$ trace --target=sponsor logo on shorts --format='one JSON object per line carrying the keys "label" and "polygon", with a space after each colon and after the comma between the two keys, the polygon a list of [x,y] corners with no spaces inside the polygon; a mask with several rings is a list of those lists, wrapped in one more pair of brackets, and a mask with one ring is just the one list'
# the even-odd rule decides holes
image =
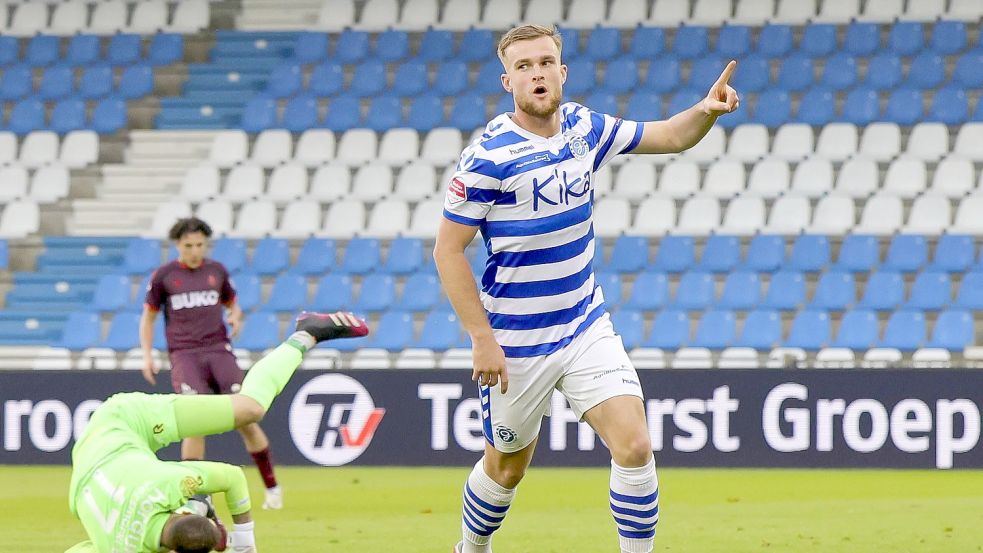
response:
{"label": "sponsor logo on shorts", "polygon": [[517,437],[516,432],[510,428],[503,426],[496,426],[495,431],[496,436],[504,443],[511,443],[515,441]]}
{"label": "sponsor logo on shorts", "polygon": [[599,373],[592,378],[593,380],[597,380],[612,374],[620,372],[629,371],[630,369],[627,365],[622,365],[617,368],[605,370]]}

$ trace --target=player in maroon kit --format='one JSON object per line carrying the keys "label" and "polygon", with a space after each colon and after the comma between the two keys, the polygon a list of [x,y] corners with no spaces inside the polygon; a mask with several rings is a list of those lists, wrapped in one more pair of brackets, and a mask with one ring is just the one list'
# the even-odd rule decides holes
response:
{"label": "player in maroon kit", "polygon": [[[205,221],[193,217],[178,220],[168,234],[178,249],[178,258],[158,268],[148,284],[140,327],[140,340],[144,358],[143,375],[148,382],[155,385],[158,368],[151,357],[155,320],[162,309],[164,313],[173,389],[179,394],[227,394],[239,392],[244,376],[236,361],[224,322],[228,323],[233,337],[237,335],[242,322],[242,312],[236,302],[236,294],[226,268],[219,262],[206,258],[205,254],[212,231]],[[267,437],[258,424],[254,423],[238,428],[247,449],[258,467],[267,490],[263,509],[280,509],[283,505],[282,491],[275,478]],[[205,437],[193,437],[182,440],[181,460],[205,460]]]}

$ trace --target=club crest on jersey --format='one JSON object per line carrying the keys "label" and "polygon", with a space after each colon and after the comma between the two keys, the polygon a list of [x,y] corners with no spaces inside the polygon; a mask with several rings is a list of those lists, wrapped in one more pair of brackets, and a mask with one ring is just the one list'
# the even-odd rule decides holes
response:
{"label": "club crest on jersey", "polygon": [[582,160],[586,158],[589,152],[589,147],[584,137],[581,135],[571,131],[568,131],[565,135],[567,142],[574,157],[579,160]]}
{"label": "club crest on jersey", "polygon": [[450,203],[453,204],[459,203],[465,201],[466,197],[466,188],[463,182],[457,178],[453,178],[448,188],[447,198]]}

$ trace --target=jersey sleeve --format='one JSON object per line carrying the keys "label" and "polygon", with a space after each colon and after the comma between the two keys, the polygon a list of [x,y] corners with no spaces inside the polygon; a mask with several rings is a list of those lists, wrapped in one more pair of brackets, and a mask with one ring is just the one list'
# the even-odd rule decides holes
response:
{"label": "jersey sleeve", "polygon": [[159,311],[165,300],[166,294],[163,283],[163,276],[160,270],[156,270],[149,280],[146,291],[144,302],[152,311]]}
{"label": "jersey sleeve", "polygon": [[443,214],[446,219],[469,226],[480,226],[494,202],[501,194],[501,180],[487,174],[493,172],[495,166],[492,162],[477,157],[479,146],[471,146],[463,152],[458,167],[447,186]]}
{"label": "jersey sleeve", "polygon": [[210,494],[215,493],[224,493],[227,506],[231,514],[236,515],[245,513],[251,509],[250,498],[246,478],[241,468],[224,463],[203,461],[182,461],[180,464],[196,472],[201,478],[200,485],[194,493]]}
{"label": "jersey sleeve", "polygon": [[605,114],[591,112],[592,132],[598,135],[598,144],[594,160],[593,169],[597,171],[613,159],[616,155],[629,153],[636,148],[641,139],[644,126],[642,122],[631,121]]}
{"label": "jersey sleeve", "polygon": [[222,304],[229,305],[235,301],[236,297],[236,291],[234,287],[234,284],[226,268],[222,265],[222,270],[223,280],[220,295],[220,300]]}

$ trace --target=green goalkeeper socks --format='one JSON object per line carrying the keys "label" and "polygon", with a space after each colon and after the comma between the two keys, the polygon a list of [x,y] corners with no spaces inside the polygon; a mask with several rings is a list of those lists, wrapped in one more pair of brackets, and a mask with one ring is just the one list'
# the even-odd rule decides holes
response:
{"label": "green goalkeeper socks", "polygon": [[268,410],[274,399],[283,389],[301,363],[307,345],[296,341],[292,337],[260,360],[247,371],[240,393],[256,400],[263,408]]}

